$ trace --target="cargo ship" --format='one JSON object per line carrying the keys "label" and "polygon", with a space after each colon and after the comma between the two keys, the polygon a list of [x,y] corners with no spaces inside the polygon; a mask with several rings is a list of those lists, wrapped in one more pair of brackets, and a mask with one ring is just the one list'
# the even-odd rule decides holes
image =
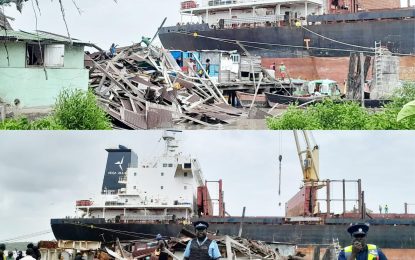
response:
{"label": "cargo ship", "polygon": [[[173,237],[178,235],[183,228],[193,230],[191,222],[198,219],[202,219],[210,223],[210,230],[221,235],[241,236],[245,238],[273,242],[295,243],[299,245],[328,245],[336,241],[343,245],[350,242],[350,238],[345,231],[352,222],[366,222],[371,224],[370,238],[371,242],[383,248],[415,248],[415,214],[380,214],[368,213],[365,209],[364,196],[359,196],[358,207],[352,211],[345,211],[339,215],[333,214],[328,202],[326,212],[320,212],[317,193],[321,188],[329,189],[335,180],[320,180],[318,176],[318,146],[309,144],[309,138],[304,134],[307,145],[304,149],[300,147],[299,135],[295,132],[298,153],[304,176],[304,185],[296,195],[286,203],[286,215],[281,217],[274,216],[266,217],[231,216],[226,213],[222,180],[218,180],[218,191],[209,190],[208,183],[205,179],[198,159],[179,151],[179,142],[174,131],[164,131],[162,138],[165,145],[164,152],[152,160],[140,162],[136,153],[125,146],[107,149],[108,155],[106,167],[100,194],[94,198],[76,201],[76,217],[51,219],[52,231],[57,240],[73,240],[111,242],[116,240],[127,241],[142,239],[152,239],[158,234]],[[361,194],[361,181],[357,180]],[[330,202],[329,194],[326,201]],[[217,197],[217,203],[213,204]]]}
{"label": "cargo ship", "polygon": [[409,0],[406,8],[401,8],[400,0],[377,1],[369,0],[297,0],[293,1],[271,0],[206,0],[202,1],[182,1],[180,11],[181,15],[191,22],[160,28],[159,37],[164,48],[174,50],[237,50],[244,53],[241,44],[250,54],[268,58],[338,57],[348,57],[351,51],[355,51],[375,54],[376,48],[386,48],[391,52],[398,55],[415,55],[415,8],[411,7]]}

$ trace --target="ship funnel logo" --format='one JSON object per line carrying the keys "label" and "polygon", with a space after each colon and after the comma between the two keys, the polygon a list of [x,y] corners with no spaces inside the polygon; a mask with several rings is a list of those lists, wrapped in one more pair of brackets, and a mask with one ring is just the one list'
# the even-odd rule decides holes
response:
{"label": "ship funnel logo", "polygon": [[122,161],[115,162],[116,165],[119,165],[120,168],[123,173],[124,171],[122,167],[124,156],[123,156],[121,160]]}

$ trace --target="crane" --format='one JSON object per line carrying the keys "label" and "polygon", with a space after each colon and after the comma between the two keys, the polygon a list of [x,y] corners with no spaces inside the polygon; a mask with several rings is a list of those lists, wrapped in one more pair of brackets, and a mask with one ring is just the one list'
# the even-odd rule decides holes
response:
{"label": "crane", "polygon": [[307,185],[313,183],[319,182],[319,149],[318,145],[314,141],[314,145],[312,147],[310,140],[309,135],[306,131],[302,130],[302,135],[304,139],[306,147],[303,150],[301,147],[298,131],[294,130],[294,136],[296,144],[298,154],[303,174],[303,182]]}
{"label": "crane", "polygon": [[[303,176],[303,187],[301,187],[299,192],[286,203],[286,217],[299,216],[312,216],[320,211],[317,201],[317,190],[325,186],[324,182],[320,182],[319,175],[319,148],[310,132],[310,134],[305,131],[301,131],[304,141],[300,143],[300,134],[294,130],[294,136]],[[309,134],[313,140],[313,145],[310,141]],[[301,148],[303,144],[305,144],[305,148]]]}

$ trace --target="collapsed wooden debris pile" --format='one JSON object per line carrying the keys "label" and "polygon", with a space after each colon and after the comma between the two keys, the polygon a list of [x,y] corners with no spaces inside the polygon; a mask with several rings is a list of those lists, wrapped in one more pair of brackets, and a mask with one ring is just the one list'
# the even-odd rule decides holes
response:
{"label": "collapsed wooden debris pile", "polygon": [[[119,126],[129,129],[148,129],[172,127],[176,123],[185,123],[189,122],[209,126],[230,123],[242,114],[241,110],[229,106],[215,82],[204,72],[205,76],[201,76],[197,73],[193,73],[191,77],[183,73],[175,60],[168,51],[154,47],[143,47],[139,45],[134,45],[118,49],[116,55],[111,58],[104,54],[94,54],[89,56],[90,60],[86,61],[87,67],[90,67],[90,85],[107,112]],[[197,60],[200,68],[204,70],[202,64]]]}

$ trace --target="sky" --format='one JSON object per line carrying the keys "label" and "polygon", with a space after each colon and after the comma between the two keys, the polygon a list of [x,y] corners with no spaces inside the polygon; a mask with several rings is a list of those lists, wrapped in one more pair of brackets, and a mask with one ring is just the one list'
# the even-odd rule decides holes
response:
{"label": "sky", "polygon": [[[121,144],[131,148],[138,154],[139,161],[150,159],[163,151],[163,144],[160,140],[163,131],[100,131],[92,132],[58,131],[54,132],[42,131],[20,132],[2,132],[0,136],[0,218],[3,222],[0,241],[20,236],[50,229],[50,219],[75,215],[75,201],[92,197],[100,193],[107,157],[106,148],[115,147]],[[302,175],[292,131],[205,131],[199,130],[179,133],[181,151],[199,159],[206,180],[223,180],[226,211],[232,215],[241,215],[244,205],[248,216],[284,216],[284,206],[286,201],[298,192],[301,185]],[[388,204],[390,212],[403,213],[405,202],[415,205],[413,185],[415,178],[415,165],[413,161],[413,149],[415,145],[415,131],[327,131],[312,133],[320,149],[320,179],[351,180],[362,179],[362,186],[366,196],[367,208],[377,211],[378,205]],[[278,154],[283,155],[281,177],[281,195],[278,196]],[[43,239],[54,239],[50,233],[38,238],[33,238],[33,242]],[[354,195],[357,190],[356,186],[347,187],[347,194]],[[333,204],[332,207],[339,213],[340,205]],[[410,206],[409,213],[415,213],[415,206]],[[348,205],[349,210],[354,206]]]}
{"label": "sky", "polygon": [[[113,42],[121,46],[131,45],[140,41],[142,36],[151,37],[156,33],[157,29],[161,24],[164,18],[167,17],[166,25],[174,25],[181,20],[179,12],[180,4],[181,0],[110,0],[75,0],[81,11],[81,16],[71,0],[63,0],[66,18],[71,36],[86,42],[92,42],[104,49],[108,49]],[[55,33],[66,35],[66,30],[60,10],[59,1],[39,0],[40,4],[41,13],[37,18],[38,29]],[[28,31],[36,31],[36,20],[33,8],[30,0],[25,5],[21,15],[14,6],[5,8],[5,14],[16,19],[11,23],[13,28]],[[401,0],[402,5],[406,6],[407,0]],[[411,4],[415,4],[415,0],[411,0]]]}

